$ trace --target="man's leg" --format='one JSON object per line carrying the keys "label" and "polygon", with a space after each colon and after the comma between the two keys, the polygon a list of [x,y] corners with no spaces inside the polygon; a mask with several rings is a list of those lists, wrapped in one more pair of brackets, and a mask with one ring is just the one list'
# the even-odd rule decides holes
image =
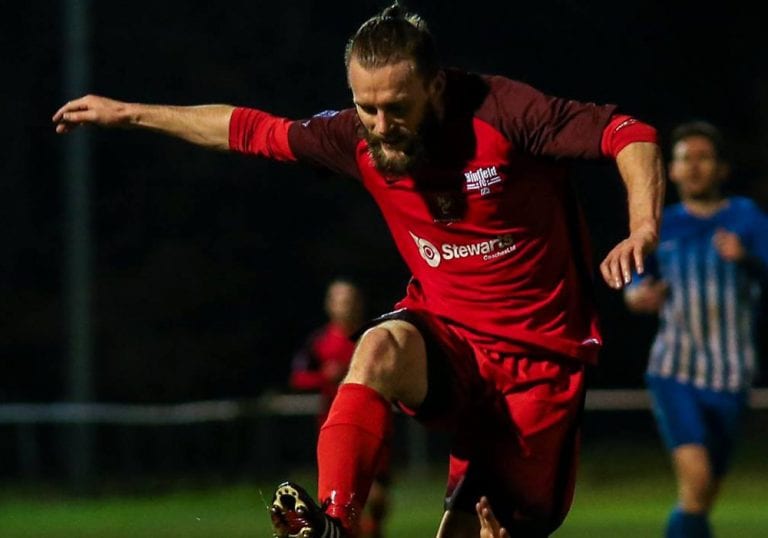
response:
{"label": "man's leg", "polygon": [[496,395],[486,391],[490,399],[477,398],[476,406],[462,423],[462,432],[453,443],[445,514],[438,534],[438,538],[458,538],[466,536],[478,536],[483,528],[477,512],[477,504],[483,496],[495,504],[494,516],[512,537],[542,538],[550,535],[562,522],[570,507],[576,471],[579,437],[579,422],[583,401],[583,365],[557,357],[548,359],[511,355],[479,360],[480,369],[497,389]]}
{"label": "man's leg", "polygon": [[[389,514],[390,506],[390,491],[393,444],[391,440],[383,448],[375,478],[372,484],[368,500],[367,508],[363,516],[361,538],[383,538],[384,534],[385,522]],[[390,425],[391,429],[395,425]]]}
{"label": "man's leg", "polygon": [[687,444],[677,447],[673,452],[673,463],[678,483],[678,494],[680,507],[684,512],[695,513],[701,513],[708,512],[712,507],[713,501],[718,488],[718,482],[713,475],[709,454],[707,448],[701,445],[693,444]]}
{"label": "man's leg", "polygon": [[335,399],[328,419],[321,430],[318,442],[318,498],[332,500],[326,512],[342,521],[345,528],[352,528],[364,506],[379,465],[379,460],[391,433],[391,401],[396,400],[416,409],[425,398],[427,389],[426,351],[422,336],[412,324],[401,320],[390,320],[374,327],[364,333],[353,356],[349,371]]}
{"label": "man's leg", "polygon": [[[318,495],[325,513],[333,519],[331,525],[340,524],[347,536],[356,536],[360,517],[377,470],[382,449],[391,433],[391,401],[396,400],[412,408],[418,408],[427,394],[427,364],[424,340],[414,325],[403,320],[388,320],[366,331],[361,337],[351,362],[349,371],[334,400],[328,417],[319,434],[317,454],[318,458]],[[293,536],[295,533],[276,528],[276,535],[281,538]],[[318,529],[313,536],[324,537],[323,529]],[[325,518],[316,525],[325,528]]]}
{"label": "man's leg", "polygon": [[736,423],[740,415],[741,398],[736,395],[721,395],[669,379],[647,376],[648,387],[653,398],[653,410],[661,436],[671,455],[678,493],[677,503],[670,513],[667,523],[666,534],[667,538],[706,538],[712,535],[707,516],[713,506],[722,475],[729,459],[731,440],[734,433],[732,425]]}
{"label": "man's leg", "polygon": [[374,481],[371,488],[366,510],[362,520],[361,532],[362,538],[382,538],[384,534],[384,522],[388,514],[389,508],[389,489],[387,484],[374,479]]}
{"label": "man's leg", "polygon": [[711,509],[718,486],[718,482],[713,475],[708,450],[703,445],[693,444],[686,444],[673,449],[673,464],[676,476],[678,489],[678,506],[671,512],[667,525],[667,538],[707,538],[711,536],[711,532],[708,521],[708,513]]}

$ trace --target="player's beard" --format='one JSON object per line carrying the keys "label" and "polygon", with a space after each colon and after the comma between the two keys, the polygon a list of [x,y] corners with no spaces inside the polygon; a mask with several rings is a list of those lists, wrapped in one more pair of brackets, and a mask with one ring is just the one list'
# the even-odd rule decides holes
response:
{"label": "player's beard", "polygon": [[[368,153],[371,158],[376,169],[389,176],[403,176],[414,169],[417,165],[423,161],[426,155],[426,136],[438,125],[438,117],[434,107],[428,106],[425,111],[425,115],[415,132],[411,132],[401,129],[387,137],[382,137],[366,130],[364,136],[368,145]],[[397,149],[392,153],[386,153],[383,147],[384,142],[397,145]]]}

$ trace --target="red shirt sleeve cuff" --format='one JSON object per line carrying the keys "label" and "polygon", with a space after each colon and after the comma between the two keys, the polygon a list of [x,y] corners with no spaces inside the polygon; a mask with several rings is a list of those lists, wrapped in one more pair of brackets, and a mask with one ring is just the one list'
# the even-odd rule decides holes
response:
{"label": "red shirt sleeve cuff", "polygon": [[652,126],[628,115],[616,114],[611,117],[602,134],[601,147],[602,154],[609,157],[615,158],[621,150],[629,144],[635,142],[647,142],[658,143],[658,137],[657,130]]}
{"label": "red shirt sleeve cuff", "polygon": [[252,154],[282,161],[296,161],[288,141],[288,131],[292,121],[284,118],[278,117],[257,109],[240,107],[235,108],[230,119],[229,130],[229,145],[231,150],[243,153]]}

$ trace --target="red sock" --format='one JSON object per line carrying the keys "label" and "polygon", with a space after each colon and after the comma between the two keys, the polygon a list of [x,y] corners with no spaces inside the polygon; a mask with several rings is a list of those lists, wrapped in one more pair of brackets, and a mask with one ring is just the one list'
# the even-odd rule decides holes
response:
{"label": "red sock", "polygon": [[392,410],[390,402],[373,389],[361,384],[346,383],[340,386],[325,423],[320,430],[317,451],[319,473],[318,478],[318,497],[321,502],[330,499],[331,503],[326,511],[330,516],[338,518],[346,529],[354,529],[365,503],[378,466],[378,461],[383,447],[391,435]]}

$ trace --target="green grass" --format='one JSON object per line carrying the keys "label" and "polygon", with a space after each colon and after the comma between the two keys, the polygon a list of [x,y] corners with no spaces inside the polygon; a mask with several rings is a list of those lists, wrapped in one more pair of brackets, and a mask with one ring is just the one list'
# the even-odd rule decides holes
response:
{"label": "green grass", "polygon": [[[10,488],[0,491],[0,538],[230,538],[243,537],[268,538],[270,534],[261,491],[268,497],[274,482],[260,484],[247,484],[187,489],[162,493],[135,495],[103,495],[96,498],[78,499],[40,488]],[[564,525],[554,536],[558,538],[639,538],[660,537],[667,513],[674,500],[674,490],[669,469],[662,454],[651,451],[638,460],[637,453],[628,466],[627,452],[607,446],[585,453],[573,507]],[[720,503],[712,517],[718,538],[764,538],[768,535],[768,475],[764,457],[758,457],[756,463],[737,467],[724,486]],[[441,501],[444,479],[440,473],[430,473],[424,476],[403,473],[396,474],[393,509],[388,536],[395,538],[428,538],[434,535],[442,511]],[[312,485],[311,477],[293,477],[306,480]]]}
{"label": "green grass", "polygon": [[[665,478],[654,473],[651,477],[634,477],[621,483],[593,483],[588,476],[579,483],[574,504],[567,520],[556,536],[560,538],[637,537],[662,537],[666,517],[674,501],[674,486],[671,481],[671,475]],[[759,538],[768,536],[768,498],[766,486],[767,476],[751,477],[743,472],[731,478],[724,486],[720,500],[713,514],[712,521],[716,536],[727,538]]]}

